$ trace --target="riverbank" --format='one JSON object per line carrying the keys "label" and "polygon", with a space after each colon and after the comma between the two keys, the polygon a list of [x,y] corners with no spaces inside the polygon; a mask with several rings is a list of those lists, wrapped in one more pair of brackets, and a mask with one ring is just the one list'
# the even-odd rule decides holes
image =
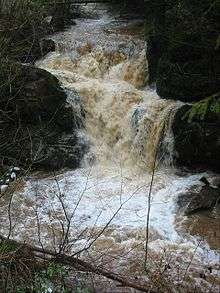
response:
{"label": "riverbank", "polygon": [[[53,6],[48,2],[42,3],[34,1],[10,1],[0,3],[0,13],[1,17],[0,26],[0,41],[2,48],[0,55],[0,82],[1,86],[0,101],[0,109],[1,127],[0,138],[1,142],[0,147],[0,157],[1,163],[0,172],[3,176],[2,180],[8,176],[9,169],[13,166],[19,167],[24,174],[27,170],[39,168],[48,169],[55,169],[73,165],[78,166],[81,159],[80,149],[73,151],[68,150],[76,145],[77,137],[73,130],[82,126],[82,121],[83,109],[78,109],[74,112],[67,102],[67,95],[62,88],[58,80],[49,73],[34,66],[34,62],[38,59],[55,50],[55,44],[52,40],[47,38],[49,34],[54,33],[59,30],[64,30],[67,24],[74,23],[70,8],[67,4]],[[0,184],[7,185],[7,181]],[[77,93],[75,97],[77,100]]]}

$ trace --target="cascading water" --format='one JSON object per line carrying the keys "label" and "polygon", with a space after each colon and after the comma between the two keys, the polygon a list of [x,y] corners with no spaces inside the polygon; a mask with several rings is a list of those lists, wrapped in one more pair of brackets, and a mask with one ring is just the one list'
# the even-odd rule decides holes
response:
{"label": "cascading water", "polygon": [[[177,176],[173,167],[174,144],[171,125],[174,115],[181,103],[176,101],[160,99],[155,92],[147,87],[147,63],[145,53],[145,43],[140,34],[141,28],[139,21],[114,21],[105,14],[102,18],[77,20],[77,25],[62,33],[54,36],[58,50],[37,63],[38,66],[47,70],[56,76],[69,94],[68,100],[75,110],[81,110],[77,103],[82,103],[85,111],[85,130],[79,133],[79,137],[87,141],[89,148],[81,169],[62,172],[54,182],[54,177],[41,179],[34,178],[27,181],[24,191],[15,195],[13,200],[23,213],[13,214],[17,219],[16,229],[20,234],[22,229],[29,240],[36,234],[36,220],[29,206],[36,208],[41,226],[42,239],[47,245],[54,233],[59,237],[58,220],[63,211],[55,194],[59,191],[63,196],[63,201],[69,214],[74,216],[70,236],[75,251],[87,246],[94,237],[93,233],[109,223],[106,230],[91,248],[91,253],[106,261],[104,256],[108,252],[116,257],[107,260],[110,267],[115,267],[115,260],[122,265],[127,263],[122,255],[128,251],[135,256],[135,260],[131,257],[137,268],[141,266],[144,250],[147,199],[151,177],[152,166],[157,155],[157,167],[152,192],[150,224],[150,241],[149,246],[153,255],[166,251],[175,268],[170,274],[175,282],[178,278],[176,273],[178,269],[186,272],[189,262],[192,269],[190,280],[202,288],[210,288],[210,283],[196,277],[204,266],[204,262],[217,270],[216,252],[199,247],[196,239],[189,236],[185,239],[175,231],[175,199],[179,193],[198,183],[202,174]],[[76,91],[80,94],[81,102],[71,99],[71,91]],[[24,222],[24,215],[30,220]],[[14,231],[14,237],[18,236]]]}
{"label": "cascading water", "polygon": [[[85,122],[87,135],[91,141],[91,151],[99,164],[105,162],[112,162],[128,166],[130,164],[139,166],[143,165],[145,169],[151,167],[155,156],[155,150],[164,134],[167,139],[165,144],[163,144],[164,150],[167,155],[163,160],[172,160],[173,144],[172,132],[170,126],[172,122],[172,115],[181,103],[177,103],[173,101],[162,100],[156,95],[155,91],[145,88],[147,81],[147,67],[146,56],[144,48],[144,41],[140,39],[134,43],[133,39],[127,40],[127,36],[121,35],[120,43],[116,40],[112,43],[112,39],[117,33],[105,34],[102,30],[102,44],[94,44],[93,33],[110,22],[107,20],[89,22],[86,32],[77,31],[85,29],[84,23],[71,33],[71,39],[73,38],[76,44],[70,44],[70,48],[64,52],[58,48],[57,52],[53,54],[38,64],[41,67],[50,71],[59,78],[65,88],[75,90],[81,95],[86,114]],[[77,42],[79,32],[81,38],[82,32],[89,36],[82,41]],[[136,46],[136,52],[133,53],[132,46]],[[120,32],[119,28],[116,27],[116,31]]]}

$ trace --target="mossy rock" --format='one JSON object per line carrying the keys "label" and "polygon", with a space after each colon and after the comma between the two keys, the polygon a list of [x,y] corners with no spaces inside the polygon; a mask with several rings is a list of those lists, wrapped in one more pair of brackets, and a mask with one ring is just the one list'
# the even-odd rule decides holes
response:
{"label": "mossy rock", "polygon": [[174,133],[175,147],[177,154],[175,159],[178,166],[185,166],[194,169],[211,169],[216,171],[220,171],[220,113],[208,113],[202,120],[196,115],[191,119],[187,118],[190,110],[192,110],[192,106],[184,105],[177,112],[175,116],[172,128]]}
{"label": "mossy rock", "polygon": [[[1,71],[1,75],[0,77],[2,86],[2,90],[0,94],[0,107],[4,109],[8,114],[14,116],[17,112],[21,121],[34,123],[34,122],[38,123],[39,120],[48,120],[59,113],[66,101],[66,95],[64,91],[60,86],[59,82],[56,77],[44,70],[35,67],[16,64],[8,64],[9,68]],[[8,81],[11,75],[12,80]]]}

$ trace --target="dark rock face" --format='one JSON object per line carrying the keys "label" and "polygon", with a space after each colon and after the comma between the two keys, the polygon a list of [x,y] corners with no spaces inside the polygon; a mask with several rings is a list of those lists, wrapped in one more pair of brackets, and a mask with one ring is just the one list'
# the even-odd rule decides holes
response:
{"label": "dark rock face", "polygon": [[[163,98],[180,100],[185,102],[198,101],[210,95],[218,92],[220,87],[219,80],[217,76],[220,76],[220,72],[218,72],[217,63],[220,63],[220,58],[218,62],[213,53],[212,60],[210,56],[208,57],[203,54],[203,58],[197,61],[189,61],[186,56],[185,62],[181,62],[177,63],[173,62],[165,57],[160,59],[158,67],[156,83],[157,87],[157,93]],[[216,60],[215,66],[213,66],[214,60]],[[208,72],[212,72],[208,75]]]}
{"label": "dark rock face", "polygon": [[176,113],[172,127],[173,128],[175,143],[175,149],[177,153],[176,158],[176,163],[180,166],[184,166],[192,168],[205,169],[212,169],[215,171],[220,171],[220,114],[207,114],[203,120],[201,120],[195,117],[190,121],[185,118],[184,117],[186,113],[193,106],[184,105]]}
{"label": "dark rock face", "polygon": [[186,215],[190,215],[199,211],[212,209],[213,208],[218,204],[219,204],[220,196],[220,187],[216,187],[208,186],[207,185],[202,187],[196,186],[187,192],[178,196],[177,203],[179,210],[185,214]]}
{"label": "dark rock face", "polygon": [[1,112],[0,137],[1,142],[0,149],[0,158],[2,165],[8,165],[39,168],[48,169],[56,169],[66,167],[74,168],[78,167],[87,146],[78,137],[77,132],[83,125],[83,110],[80,102],[80,98],[77,93],[72,92],[72,99],[75,98],[77,105],[75,108],[66,102],[67,98],[66,94],[59,84],[58,80],[47,71],[33,67],[20,65],[16,67],[17,73],[12,85],[13,93],[7,87],[3,89],[4,94],[0,98],[0,108],[5,110]]}
{"label": "dark rock face", "polygon": [[75,21],[73,19],[73,14],[74,14],[71,7],[71,3],[64,3],[60,2],[55,4],[49,9],[48,14],[51,15],[51,20],[50,24],[52,28],[53,31],[60,31],[64,29],[65,29],[66,26],[71,25],[75,25]]}
{"label": "dark rock face", "polygon": [[50,52],[54,52],[56,50],[56,46],[54,41],[51,39],[42,39],[40,42],[40,55],[41,53],[40,57],[42,57],[46,55]]}
{"label": "dark rock face", "polygon": [[215,93],[219,92],[220,84],[219,80],[220,72],[219,36],[218,35],[217,21],[219,8],[219,4],[210,0],[197,0],[187,1],[189,0],[173,1],[160,0],[158,1],[147,1],[146,7],[148,48],[147,52],[149,63],[150,82],[156,82],[157,92],[162,98],[182,100],[186,102],[197,101]]}
{"label": "dark rock face", "polygon": [[[158,95],[166,99],[180,100],[184,102],[196,102],[211,98],[219,99],[220,81],[220,56],[219,52],[220,46],[217,24],[219,7],[219,3],[208,0],[182,0],[178,1],[170,0],[160,0],[156,1],[147,1],[146,10],[146,34],[148,43],[147,54],[149,65],[150,83],[156,82],[156,87]],[[204,107],[199,109],[199,112],[206,111],[204,117],[195,117],[189,120],[183,118],[187,111],[194,106],[186,105],[179,109],[176,114],[173,125],[173,129],[175,140],[175,148],[177,152],[176,161],[178,165],[193,168],[212,169],[220,171],[220,108],[214,111],[210,111]],[[220,106],[220,99],[218,103]]]}

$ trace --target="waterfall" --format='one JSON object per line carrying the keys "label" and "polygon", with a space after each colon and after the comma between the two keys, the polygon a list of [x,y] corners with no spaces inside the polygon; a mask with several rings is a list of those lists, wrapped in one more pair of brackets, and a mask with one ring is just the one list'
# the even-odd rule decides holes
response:
{"label": "waterfall", "polygon": [[[80,94],[85,112],[85,122],[86,135],[90,142],[90,154],[86,157],[95,159],[97,163],[104,164],[113,162],[125,166],[134,165],[138,168],[151,169],[156,154],[156,150],[159,144],[158,161],[162,164],[173,165],[172,155],[174,151],[174,146],[172,130],[172,119],[180,103],[173,101],[160,99],[155,92],[147,88],[148,68],[145,51],[145,44],[143,40],[129,39],[122,35],[119,43],[117,34],[112,36],[101,31],[99,40],[96,40],[96,33],[107,22],[103,19],[103,23],[93,21],[90,26],[80,25],[73,35],[75,42],[69,44],[69,48],[57,45],[57,51],[37,65],[55,74],[66,89],[76,91]],[[81,40],[81,33],[90,36]]]}

